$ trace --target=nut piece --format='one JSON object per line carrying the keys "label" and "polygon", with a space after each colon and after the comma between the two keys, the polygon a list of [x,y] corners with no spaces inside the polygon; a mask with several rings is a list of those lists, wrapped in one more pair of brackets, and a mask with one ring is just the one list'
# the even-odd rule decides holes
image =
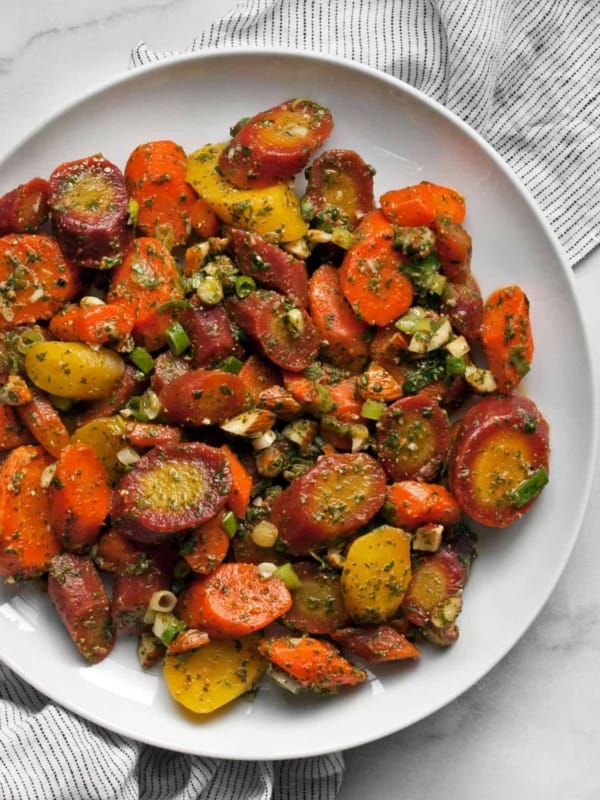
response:
{"label": "nut piece", "polygon": [[261,408],[269,410],[279,418],[285,420],[291,420],[301,412],[302,407],[289,391],[282,386],[278,385],[274,385],[261,391],[258,397],[257,405]]}
{"label": "nut piece", "polygon": [[416,529],[413,536],[411,545],[413,550],[429,552],[436,552],[440,547],[442,540],[442,536],[444,528],[441,524],[430,523]]}
{"label": "nut piece", "polygon": [[269,410],[261,408],[257,408],[244,412],[223,422],[220,427],[227,432],[239,436],[250,438],[259,437],[268,430],[272,428],[275,422],[275,415]]}

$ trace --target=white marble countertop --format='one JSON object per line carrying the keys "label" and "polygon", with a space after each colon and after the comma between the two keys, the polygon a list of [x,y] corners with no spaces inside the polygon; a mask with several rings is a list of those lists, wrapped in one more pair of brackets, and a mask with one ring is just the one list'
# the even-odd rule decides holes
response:
{"label": "white marble countertop", "polygon": [[[600,513],[600,466],[594,482],[591,500],[575,550],[549,602],[516,647],[483,680],[449,706],[408,729],[384,739],[346,752],[346,775],[339,800],[446,797],[467,800],[520,800],[528,797],[549,800],[591,800],[600,797],[600,691],[597,684],[600,665],[600,536],[596,526]],[[196,32],[237,4],[232,0],[95,0],[29,0],[23,3],[3,3],[0,30],[0,158],[45,117],[71,99],[127,69],[130,49],[141,39],[157,49],[183,49]],[[596,307],[600,293],[600,253],[596,252],[575,270],[576,287],[587,322],[596,360],[600,358],[600,316]]]}

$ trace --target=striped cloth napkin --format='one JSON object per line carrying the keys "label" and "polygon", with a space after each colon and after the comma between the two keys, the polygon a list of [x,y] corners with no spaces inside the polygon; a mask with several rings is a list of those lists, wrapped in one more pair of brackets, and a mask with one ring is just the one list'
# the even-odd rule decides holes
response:
{"label": "striped cloth napkin", "polygon": [[[570,264],[575,265],[595,247],[600,237],[600,184],[596,154],[600,138],[600,62],[595,51],[600,34],[600,9],[594,0],[357,0],[247,0],[191,41],[188,52],[218,47],[275,46],[331,53],[370,65],[406,81],[446,106],[477,130],[499,152],[530,191],[558,237]],[[343,782],[343,754],[283,762],[222,761],[169,752],[135,742],[91,724],[55,705],[0,664],[0,800],[193,800],[334,800]],[[131,66],[139,66],[170,57],[173,53],[152,50],[143,42],[132,51]]]}

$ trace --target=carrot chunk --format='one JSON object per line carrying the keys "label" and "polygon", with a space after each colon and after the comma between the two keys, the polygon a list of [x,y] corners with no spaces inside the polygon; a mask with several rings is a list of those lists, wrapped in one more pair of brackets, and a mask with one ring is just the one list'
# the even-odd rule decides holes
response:
{"label": "carrot chunk", "polygon": [[106,469],[91,446],[82,442],[74,442],[66,445],[59,454],[53,480],[49,490],[52,503],[51,522],[53,529],[68,550],[76,552],[83,550],[95,541],[109,512],[112,494]]}
{"label": "carrot chunk", "polygon": [[456,500],[444,486],[415,480],[407,480],[394,483],[388,486],[385,506],[386,516],[391,523],[409,531],[430,523],[449,525],[458,522],[460,518],[461,510]]}
{"label": "carrot chunk", "polygon": [[418,184],[388,191],[380,197],[381,210],[391,222],[404,227],[429,226],[439,218],[447,218],[459,224],[463,222],[466,210],[464,198],[454,189],[425,181]]}
{"label": "carrot chunk", "polygon": [[15,234],[0,238],[0,284],[11,288],[11,292],[3,292],[0,302],[0,331],[23,323],[49,319],[61,308],[63,304],[73,298],[79,289],[79,270],[63,256],[56,242],[49,236],[34,234]]}
{"label": "carrot chunk", "polygon": [[317,691],[336,691],[343,686],[354,686],[366,680],[367,674],[365,670],[357,667],[343,657],[337,648],[331,642],[307,636],[302,637],[280,637],[263,640],[258,646],[259,651],[276,666],[293,677],[301,686]]}
{"label": "carrot chunk", "polygon": [[263,187],[279,182],[288,181],[304,169],[310,158],[330,134],[333,128],[333,119],[328,109],[305,98],[299,98],[286,101],[241,123],[219,158],[219,165],[222,175],[235,186],[241,189],[249,189]]}
{"label": "carrot chunk", "polygon": [[340,284],[340,277],[338,269],[332,265],[324,264],[316,269],[312,274],[309,283],[309,310],[322,342],[321,349],[324,358],[337,366],[359,372],[367,361],[369,349],[368,342],[368,327],[364,321],[359,319],[342,292]]}
{"label": "carrot chunk", "polygon": [[489,367],[501,392],[510,393],[517,387],[530,368],[533,356],[534,347],[529,310],[529,301],[525,293],[519,286],[511,285],[497,289],[488,297],[484,306],[481,338]]}
{"label": "carrot chunk", "polygon": [[373,211],[365,217],[365,221],[359,226],[358,233],[364,235],[346,252],[340,270],[340,285],[343,294],[359,318],[370,324],[384,326],[400,317],[410,308],[414,295],[414,289],[411,280],[402,270],[404,257],[393,245],[394,232],[393,228],[380,211]]}
{"label": "carrot chunk", "polygon": [[187,163],[187,157],[182,147],[172,140],[157,140],[141,144],[134,149],[128,159],[124,172],[126,185],[130,195],[138,204],[136,223],[137,231],[143,236],[159,238],[169,249],[186,243],[191,231],[191,215],[197,196],[185,179]]}
{"label": "carrot chunk", "polygon": [[44,394],[35,393],[30,401],[17,407],[17,413],[21,422],[30,432],[37,441],[54,457],[58,457],[63,449],[69,443],[69,433],[59,414]]}
{"label": "carrot chunk", "polygon": [[227,499],[227,506],[239,517],[244,517],[246,513],[250,501],[253,482],[252,478],[238,457],[228,445],[224,445],[223,449],[228,461],[232,476],[232,489]]}
{"label": "carrot chunk", "polygon": [[110,285],[107,294],[107,301],[121,305],[133,311],[135,318],[133,329],[133,335],[136,342],[153,351],[165,346],[167,329],[174,319],[173,305],[183,299],[183,291],[177,266],[169,251],[158,239],[150,237],[139,237],[136,241],[133,249],[119,265],[112,270]]}
{"label": "carrot chunk", "polygon": [[376,663],[419,658],[420,650],[402,634],[389,625],[383,624],[362,628],[345,628],[335,631],[331,635],[332,639],[341,646],[371,663]]}
{"label": "carrot chunk", "polygon": [[236,639],[262,629],[276,620],[291,607],[292,598],[284,582],[276,576],[265,578],[261,576],[256,565],[236,562],[220,564],[209,577],[200,577],[191,583],[181,594],[178,608],[182,619],[188,626],[206,631],[211,637]]}
{"label": "carrot chunk", "polygon": [[183,558],[194,572],[205,575],[212,573],[226,557],[230,546],[231,540],[222,523],[224,512],[220,511],[216,516],[204,523],[189,534],[182,547]]}
{"label": "carrot chunk", "polygon": [[40,575],[47,571],[53,556],[61,551],[60,543],[50,526],[50,502],[48,489],[41,486],[43,473],[52,463],[52,458],[42,447],[34,445],[23,445],[11,451],[0,468],[0,574],[17,578],[27,578]]}

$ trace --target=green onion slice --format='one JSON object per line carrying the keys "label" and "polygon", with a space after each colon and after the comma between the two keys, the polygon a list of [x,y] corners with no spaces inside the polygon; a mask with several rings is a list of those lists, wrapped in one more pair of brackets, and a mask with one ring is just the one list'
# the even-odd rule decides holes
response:
{"label": "green onion slice", "polygon": [[511,493],[511,501],[513,506],[517,508],[521,508],[535,498],[549,481],[548,473],[545,467],[541,467],[532,475],[520,483]]}
{"label": "green onion slice", "polygon": [[167,328],[166,335],[167,342],[172,352],[177,356],[181,355],[187,350],[191,343],[189,338],[180,322],[174,322]]}

